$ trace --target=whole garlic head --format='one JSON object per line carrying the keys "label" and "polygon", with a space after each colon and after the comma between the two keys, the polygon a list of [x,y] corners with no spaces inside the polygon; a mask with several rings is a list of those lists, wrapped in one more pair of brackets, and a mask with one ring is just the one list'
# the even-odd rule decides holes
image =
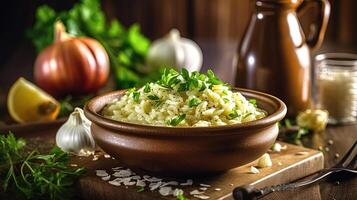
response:
{"label": "whole garlic head", "polygon": [[75,109],[71,114],[66,122],[61,126],[56,135],[56,145],[66,152],[70,152],[81,156],[91,154],[95,149],[95,142],[91,134],[91,130],[90,129],[91,123],[85,116],[83,110],[79,108],[75,108]]}
{"label": "whole garlic head", "polygon": [[153,42],[149,49],[147,59],[147,64],[151,67],[175,67],[180,70],[180,69],[185,68],[191,72],[200,70],[202,65],[202,52],[199,46],[193,41],[189,39],[180,37],[180,33],[177,29],[172,29],[166,37],[157,40]]}

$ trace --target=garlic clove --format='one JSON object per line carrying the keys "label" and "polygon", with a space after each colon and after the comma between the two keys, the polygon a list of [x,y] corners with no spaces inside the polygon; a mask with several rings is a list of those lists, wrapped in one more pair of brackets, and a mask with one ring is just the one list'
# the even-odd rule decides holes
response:
{"label": "garlic clove", "polygon": [[269,154],[267,153],[266,153],[259,158],[257,166],[260,168],[270,167],[272,166],[272,162]]}
{"label": "garlic clove", "polygon": [[93,153],[95,149],[95,142],[91,134],[91,128],[90,130],[91,123],[85,116],[83,110],[77,107],[71,114],[66,122],[61,126],[56,135],[56,143],[62,150],[66,152],[70,152],[81,156],[85,156],[89,155]]}

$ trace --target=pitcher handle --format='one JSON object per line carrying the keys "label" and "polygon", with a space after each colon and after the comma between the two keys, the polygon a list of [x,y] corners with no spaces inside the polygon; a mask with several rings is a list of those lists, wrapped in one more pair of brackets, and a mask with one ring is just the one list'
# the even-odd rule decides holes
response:
{"label": "pitcher handle", "polygon": [[307,38],[307,43],[310,49],[313,51],[319,48],[323,40],[327,27],[329,17],[330,13],[330,3],[326,0],[304,0],[300,5],[297,10],[297,14],[298,13],[304,10],[310,2],[314,2],[318,3],[320,9],[319,18],[318,24],[316,26],[317,30],[314,33],[312,37]]}

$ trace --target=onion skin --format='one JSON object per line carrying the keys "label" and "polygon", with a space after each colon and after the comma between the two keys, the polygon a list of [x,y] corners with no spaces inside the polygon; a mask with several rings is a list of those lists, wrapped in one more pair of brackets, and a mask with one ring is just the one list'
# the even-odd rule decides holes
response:
{"label": "onion skin", "polygon": [[109,74],[109,59],[107,53],[100,43],[93,39],[84,37],[79,38],[71,37],[67,35],[61,22],[56,22],[55,27],[55,39],[54,43],[43,50],[38,56],[35,62],[34,75],[36,84],[49,93],[54,96],[77,95],[83,95],[97,92],[107,81]]}

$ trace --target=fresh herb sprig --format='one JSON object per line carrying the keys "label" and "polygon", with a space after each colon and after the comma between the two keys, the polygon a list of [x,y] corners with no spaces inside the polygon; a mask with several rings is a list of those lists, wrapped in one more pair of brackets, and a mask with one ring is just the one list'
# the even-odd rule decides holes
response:
{"label": "fresh herb sprig", "polygon": [[183,68],[180,73],[173,69],[168,69],[170,70],[165,69],[161,76],[160,80],[157,81],[157,84],[161,85],[162,87],[170,89],[174,89],[177,88],[176,92],[185,92],[192,89],[197,89],[198,91],[202,91],[207,88],[212,88],[213,85],[227,85],[227,84],[223,82],[223,81],[216,77],[212,70],[207,70],[207,75],[199,73],[200,72],[193,72],[190,74],[187,70]]}
{"label": "fresh herb sprig", "polygon": [[77,178],[84,173],[84,168],[72,168],[68,166],[69,159],[68,154],[62,151],[57,147],[52,149],[48,154],[41,154],[35,150],[29,152],[24,149],[26,142],[22,139],[16,139],[12,132],[7,135],[0,135],[0,182],[1,188],[0,197],[4,197],[8,196],[17,195],[21,198],[32,199],[38,199],[65,200],[73,198],[73,186]]}

